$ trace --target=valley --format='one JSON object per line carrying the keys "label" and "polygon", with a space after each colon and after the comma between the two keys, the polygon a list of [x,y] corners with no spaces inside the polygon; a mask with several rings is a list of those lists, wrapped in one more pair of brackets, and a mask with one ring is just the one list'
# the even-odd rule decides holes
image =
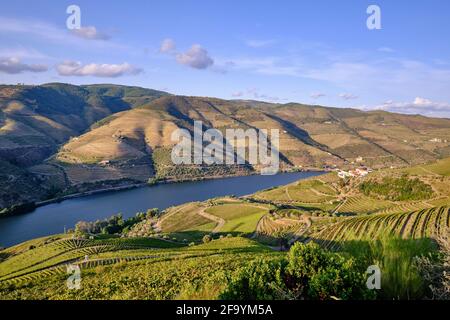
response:
{"label": "valley", "polygon": [[170,138],[172,131],[181,128],[192,132],[194,121],[203,121],[204,129],[213,128],[222,131],[226,128],[280,129],[280,166],[282,171],[357,168],[360,164],[373,168],[405,167],[435,160],[450,155],[450,120],[389,113],[382,111],[365,112],[353,109],[344,109],[288,103],[276,104],[244,100],[223,100],[212,98],[174,96],[164,92],[134,87],[107,85],[76,86],[56,83],[39,86],[0,86],[0,154],[1,178],[0,211],[4,215],[17,213],[28,204],[78,193],[145,183],[185,181],[211,177],[248,175],[259,169],[249,164],[237,165],[172,165],[169,152],[175,143]]}
{"label": "valley", "polygon": [[[80,223],[67,233],[37,238],[0,251],[0,296],[9,299],[53,299],[57,298],[86,299],[210,299],[234,297],[233,292],[245,299],[252,297],[250,291],[233,291],[234,282],[228,279],[240,279],[247,267],[270,268],[266,277],[274,277],[271,268],[287,258],[290,264],[297,253],[303,258],[311,254],[355,257],[355,261],[380,264],[383,271],[382,290],[376,294],[380,298],[422,298],[429,294],[421,281],[398,286],[404,279],[393,271],[400,263],[404,277],[421,277],[412,260],[436,251],[435,239],[448,239],[450,227],[450,174],[447,169],[450,165],[450,157],[430,164],[394,169],[379,169],[363,177],[339,178],[336,172],[310,177],[289,184],[260,191],[250,195],[218,197],[169,207],[164,210],[148,210],[126,220],[119,217],[93,223]],[[60,284],[65,278],[65,269],[68,264],[80,266],[83,276],[83,287],[73,292]],[[351,297],[375,298],[375,292],[354,293]],[[386,182],[390,184],[410,187],[385,190],[382,185]],[[264,288],[272,298],[281,298],[280,292]]]}

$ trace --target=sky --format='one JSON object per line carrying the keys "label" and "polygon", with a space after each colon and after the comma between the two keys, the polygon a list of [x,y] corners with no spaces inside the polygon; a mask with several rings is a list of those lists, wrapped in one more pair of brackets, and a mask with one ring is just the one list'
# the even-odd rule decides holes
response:
{"label": "sky", "polygon": [[[398,112],[450,118],[450,0],[387,1],[375,0],[317,0],[313,1],[289,0],[213,0],[91,1],[71,0],[3,1],[0,5],[0,84],[64,82],[76,84],[109,83],[140,86],[182,95],[209,96],[227,99],[249,99],[280,103],[296,102],[339,107],[352,107],[366,110],[377,109]],[[69,29],[67,8],[73,4],[80,8],[81,16],[79,28]],[[372,4],[380,9],[380,29],[368,29],[367,20],[373,21],[373,11],[366,12]]]}

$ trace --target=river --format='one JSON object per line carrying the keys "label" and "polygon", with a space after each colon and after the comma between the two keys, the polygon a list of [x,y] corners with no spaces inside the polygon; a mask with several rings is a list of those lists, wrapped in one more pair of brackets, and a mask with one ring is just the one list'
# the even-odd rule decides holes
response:
{"label": "river", "polygon": [[321,174],[320,172],[297,172],[295,173],[282,173],[272,176],[265,176],[259,175],[225,178],[192,182],[165,184],[97,194],[67,200],[42,206],[29,213],[0,219],[0,246],[11,246],[18,243],[35,238],[63,232],[65,228],[73,228],[76,223],[81,220],[88,221],[94,221],[98,219],[104,219],[120,212],[126,218],[151,208],[164,209],[171,206],[193,201],[201,201],[215,197],[229,195],[241,196],[251,194],[259,190],[286,184],[302,179]]}

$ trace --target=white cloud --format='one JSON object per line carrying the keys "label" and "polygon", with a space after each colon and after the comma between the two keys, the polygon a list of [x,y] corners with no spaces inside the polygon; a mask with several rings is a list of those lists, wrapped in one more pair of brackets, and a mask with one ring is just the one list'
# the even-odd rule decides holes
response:
{"label": "white cloud", "polygon": [[314,99],[318,99],[326,96],[326,94],[324,93],[316,92],[318,93],[313,93],[309,96]]}
{"label": "white cloud", "polygon": [[97,64],[93,63],[84,65],[79,62],[69,61],[65,61],[57,66],[57,70],[60,76],[84,76],[107,77],[119,77],[125,75],[135,75],[141,73],[142,69],[137,68],[127,63],[119,64]]}
{"label": "white cloud", "polygon": [[424,98],[420,97],[416,97],[413,102],[395,102],[391,100],[387,101],[381,105],[375,107],[371,109],[375,109],[388,111],[409,114],[420,114],[429,116],[446,117],[450,117],[450,103],[440,102],[435,102],[431,100]]}
{"label": "white cloud", "polygon": [[[174,55],[177,63],[196,69],[208,69],[214,65],[214,61],[209,55],[207,50],[202,47],[198,44],[191,45],[193,46],[185,52],[176,52],[176,45],[175,41],[169,38],[164,39],[160,46],[159,52],[165,54]],[[212,70],[219,73],[226,73],[226,68],[219,66],[217,66]]]}
{"label": "white cloud", "polygon": [[95,48],[103,50],[106,48],[110,48],[126,50],[130,49],[128,46],[110,41],[85,41],[91,37],[90,39],[96,38],[96,40],[105,40],[106,35],[99,32],[93,27],[87,27],[78,32],[64,28],[38,20],[26,19],[20,19],[0,17],[0,34],[23,34],[23,35],[37,38],[64,45],[81,47],[91,50]]}
{"label": "white cloud", "polygon": [[175,41],[169,38],[162,40],[162,42],[159,51],[161,53],[174,53],[176,49],[176,45]]}
{"label": "white cloud", "polygon": [[46,65],[36,64],[28,64],[22,63],[20,59],[16,57],[10,57],[8,58],[0,58],[0,72],[6,73],[9,74],[17,74],[25,72],[33,72],[35,73],[40,72],[44,72],[48,70],[48,68]]}
{"label": "white cloud", "polygon": [[75,35],[81,38],[91,40],[109,40],[110,36],[104,33],[100,32],[93,26],[88,26],[86,27],[82,27],[79,29],[73,29],[72,32]]}
{"label": "white cloud", "polygon": [[184,65],[189,66],[196,69],[206,69],[210,67],[214,64],[214,60],[210,57],[207,51],[198,44],[194,44],[189,50],[184,53],[180,53],[176,55],[176,59],[178,63]]}
{"label": "white cloud", "polygon": [[340,96],[338,97],[340,97],[345,100],[351,100],[356,99],[359,97],[350,93],[342,93],[338,95]]}
{"label": "white cloud", "polygon": [[0,48],[0,57],[13,57],[21,59],[27,58],[34,59],[45,59],[49,58],[49,56],[45,54],[34,49],[32,49],[21,47],[18,47],[14,48]]}

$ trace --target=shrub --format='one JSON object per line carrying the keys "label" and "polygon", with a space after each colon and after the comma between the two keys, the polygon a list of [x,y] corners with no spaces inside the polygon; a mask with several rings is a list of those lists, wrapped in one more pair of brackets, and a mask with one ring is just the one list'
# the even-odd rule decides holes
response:
{"label": "shrub", "polygon": [[365,270],[358,267],[354,259],[348,259],[338,254],[325,251],[313,242],[306,245],[297,242],[291,249],[288,256],[287,274],[294,279],[295,286],[294,290],[304,290],[308,298],[315,299],[366,299],[375,297],[374,292],[367,290],[366,283]]}
{"label": "shrub", "polygon": [[421,275],[427,283],[431,292],[429,298],[439,300],[450,300],[450,231],[445,235],[437,238],[436,240],[439,246],[439,255],[435,262],[431,257],[419,257],[416,259],[416,263]]}
{"label": "shrub", "polygon": [[160,212],[158,208],[154,208],[152,209],[148,209],[146,213],[146,218],[148,219],[152,218],[157,217],[160,215]]}
{"label": "shrub", "polygon": [[211,242],[212,240],[212,239],[211,235],[205,235],[202,240],[204,244]]}
{"label": "shrub", "polygon": [[365,270],[359,267],[354,259],[345,257],[335,253],[325,251],[316,244],[312,243],[307,244],[295,243],[284,260],[273,261],[258,260],[241,269],[235,276],[231,278],[228,285],[221,295],[222,299],[255,299],[259,300],[274,299],[369,299],[375,298],[376,293],[367,288],[366,283]]}
{"label": "shrub", "polygon": [[228,287],[220,294],[219,299],[232,300],[276,300],[283,299],[283,292],[287,292],[283,279],[283,271],[285,262],[281,261],[266,261],[262,259],[257,260],[252,262],[247,266],[239,270],[236,275],[232,276],[228,281]]}

